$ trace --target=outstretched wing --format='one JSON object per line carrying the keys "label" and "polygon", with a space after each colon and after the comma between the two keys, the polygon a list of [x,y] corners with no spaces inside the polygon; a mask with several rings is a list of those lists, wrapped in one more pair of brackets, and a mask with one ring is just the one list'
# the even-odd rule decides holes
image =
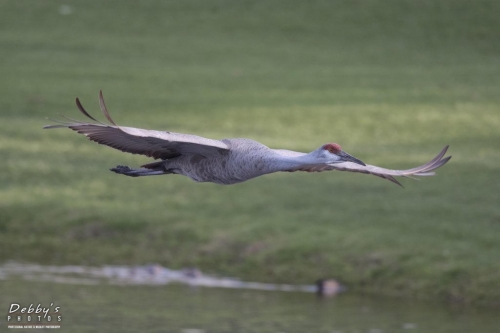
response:
{"label": "outstretched wing", "polygon": [[374,175],[388,180],[401,186],[403,186],[393,177],[405,177],[412,178],[412,176],[432,176],[435,174],[433,171],[448,162],[451,158],[451,156],[445,157],[444,156],[449,146],[445,146],[437,156],[427,163],[411,169],[405,170],[394,170],[382,168],[377,166],[369,165],[363,166],[355,163],[349,162],[338,163],[318,165],[314,165],[299,169],[300,171],[317,172],[333,170],[355,172]]}
{"label": "outstretched wing", "polygon": [[369,165],[363,166],[350,162],[329,165],[326,170],[333,170],[346,171],[370,174],[389,180],[401,186],[403,186],[393,177],[398,177],[398,176],[411,178],[411,176],[432,176],[436,174],[433,171],[447,163],[451,158],[451,156],[445,157],[444,156],[449,146],[445,146],[437,156],[430,161],[420,166],[411,169],[403,170],[394,170],[382,168],[377,166]]}
{"label": "outstretched wing", "polygon": [[101,110],[111,125],[100,122],[90,115],[83,107],[77,97],[76,102],[77,106],[83,114],[94,121],[91,123],[78,121],[70,118],[66,118],[70,122],[64,122],[58,121],[58,125],[49,125],[44,127],[45,129],[56,128],[69,128],[77,132],[86,136],[91,140],[101,144],[106,145],[124,152],[144,155],[158,159],[167,159],[176,157],[185,154],[196,154],[207,156],[222,154],[230,148],[222,141],[209,139],[193,135],[163,131],[147,130],[129,127],[118,126],[112,119],[109,114],[105,105],[101,90],[98,98]]}

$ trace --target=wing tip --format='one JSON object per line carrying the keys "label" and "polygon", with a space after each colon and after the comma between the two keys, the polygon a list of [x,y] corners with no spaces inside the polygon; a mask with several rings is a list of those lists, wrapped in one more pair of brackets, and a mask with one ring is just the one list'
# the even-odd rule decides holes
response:
{"label": "wing tip", "polygon": [[118,125],[114,122],[109,113],[105,104],[103,94],[101,89],[99,92],[99,104],[102,112],[109,122],[115,126],[118,127]]}
{"label": "wing tip", "polygon": [[389,177],[384,178],[396,184],[397,185],[401,186],[403,188],[405,187],[395,178],[391,176],[387,176]]}
{"label": "wing tip", "polygon": [[78,97],[76,97],[75,101],[78,108],[80,112],[86,116],[87,117],[97,122],[98,123],[102,124],[102,123],[89,114],[84,108],[80,101]]}
{"label": "wing tip", "polygon": [[43,129],[47,129],[60,128],[64,128],[67,126],[56,124],[58,125],[46,125],[41,128]]}

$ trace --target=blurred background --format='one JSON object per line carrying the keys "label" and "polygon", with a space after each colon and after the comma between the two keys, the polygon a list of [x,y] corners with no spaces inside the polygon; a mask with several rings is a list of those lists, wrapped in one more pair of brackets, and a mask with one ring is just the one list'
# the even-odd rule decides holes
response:
{"label": "blurred background", "polygon": [[[500,2],[495,0],[245,1],[14,1],[0,0],[0,261],[49,265],[145,265],[153,263],[174,269],[195,267],[209,274],[270,283],[311,284],[318,278],[335,278],[349,289],[337,299],[319,301],[311,294],[197,290],[177,286],[145,287],[65,285],[10,279],[0,280],[2,319],[11,302],[60,302],[65,312],[63,329],[74,331],[213,332],[394,332],[407,330],[441,332],[492,332],[499,327],[494,313],[500,303],[500,148]],[[213,139],[249,137],[272,147],[310,152],[326,142],[336,142],[364,162],[390,168],[409,168],[426,162],[448,143],[453,159],[432,178],[403,181],[404,189],[376,177],[338,172],[272,174],[233,186],[197,183],[180,176],[133,178],[119,176],[107,170],[119,164],[137,166],[151,161],[142,156],[128,155],[94,143],[68,130],[41,130],[60,114],[84,120],[73,102],[77,96],[90,113],[102,120],[96,98],[101,88],[113,119],[121,125],[195,134]]]}

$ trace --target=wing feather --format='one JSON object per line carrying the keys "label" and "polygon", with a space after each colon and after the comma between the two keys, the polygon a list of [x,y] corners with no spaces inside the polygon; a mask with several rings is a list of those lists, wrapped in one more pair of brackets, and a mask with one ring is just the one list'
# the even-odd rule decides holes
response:
{"label": "wing feather", "polygon": [[108,125],[97,120],[88,113],[77,98],[76,102],[78,109],[83,114],[97,123],[91,123],[78,121],[65,117],[70,122],[59,121],[55,121],[59,124],[45,126],[46,129],[55,128],[69,128],[88,137],[92,141],[129,153],[145,155],[157,159],[164,159],[173,158],[185,154],[198,154],[208,156],[222,154],[230,149],[223,141],[209,139],[194,135],[162,131],[147,130],[129,127],[122,127],[117,125],[110,116],[105,104],[102,91],[99,94],[99,103],[101,110],[106,118],[113,125]]}
{"label": "wing feather", "polygon": [[297,170],[298,171],[319,172],[333,170],[353,172],[368,174],[383,178],[401,186],[403,185],[394,177],[403,177],[414,178],[411,176],[432,176],[436,174],[433,171],[447,163],[451,158],[452,156],[444,157],[447,151],[449,146],[447,146],[442,149],[440,153],[430,161],[420,166],[405,170],[396,170],[388,169],[372,165],[363,166],[355,163],[349,162],[326,164],[321,164],[313,165]]}
{"label": "wing feather", "polygon": [[393,170],[371,165],[362,166],[351,162],[347,162],[335,164],[331,164],[324,168],[324,170],[332,170],[356,172],[374,175],[391,181],[401,186],[403,186],[393,177],[430,176],[436,175],[433,171],[447,163],[451,158],[451,156],[443,158],[449,146],[445,146],[437,156],[427,163],[411,169],[403,170]]}

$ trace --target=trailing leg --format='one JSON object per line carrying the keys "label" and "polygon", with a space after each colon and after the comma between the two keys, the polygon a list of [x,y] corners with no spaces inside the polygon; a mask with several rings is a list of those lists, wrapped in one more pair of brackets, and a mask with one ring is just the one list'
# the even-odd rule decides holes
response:
{"label": "trailing leg", "polygon": [[138,169],[133,169],[127,166],[124,166],[120,165],[118,166],[109,170],[119,174],[121,174],[133,177],[148,176],[157,175],[167,174],[171,172],[169,172],[165,170],[153,169],[140,168]]}

